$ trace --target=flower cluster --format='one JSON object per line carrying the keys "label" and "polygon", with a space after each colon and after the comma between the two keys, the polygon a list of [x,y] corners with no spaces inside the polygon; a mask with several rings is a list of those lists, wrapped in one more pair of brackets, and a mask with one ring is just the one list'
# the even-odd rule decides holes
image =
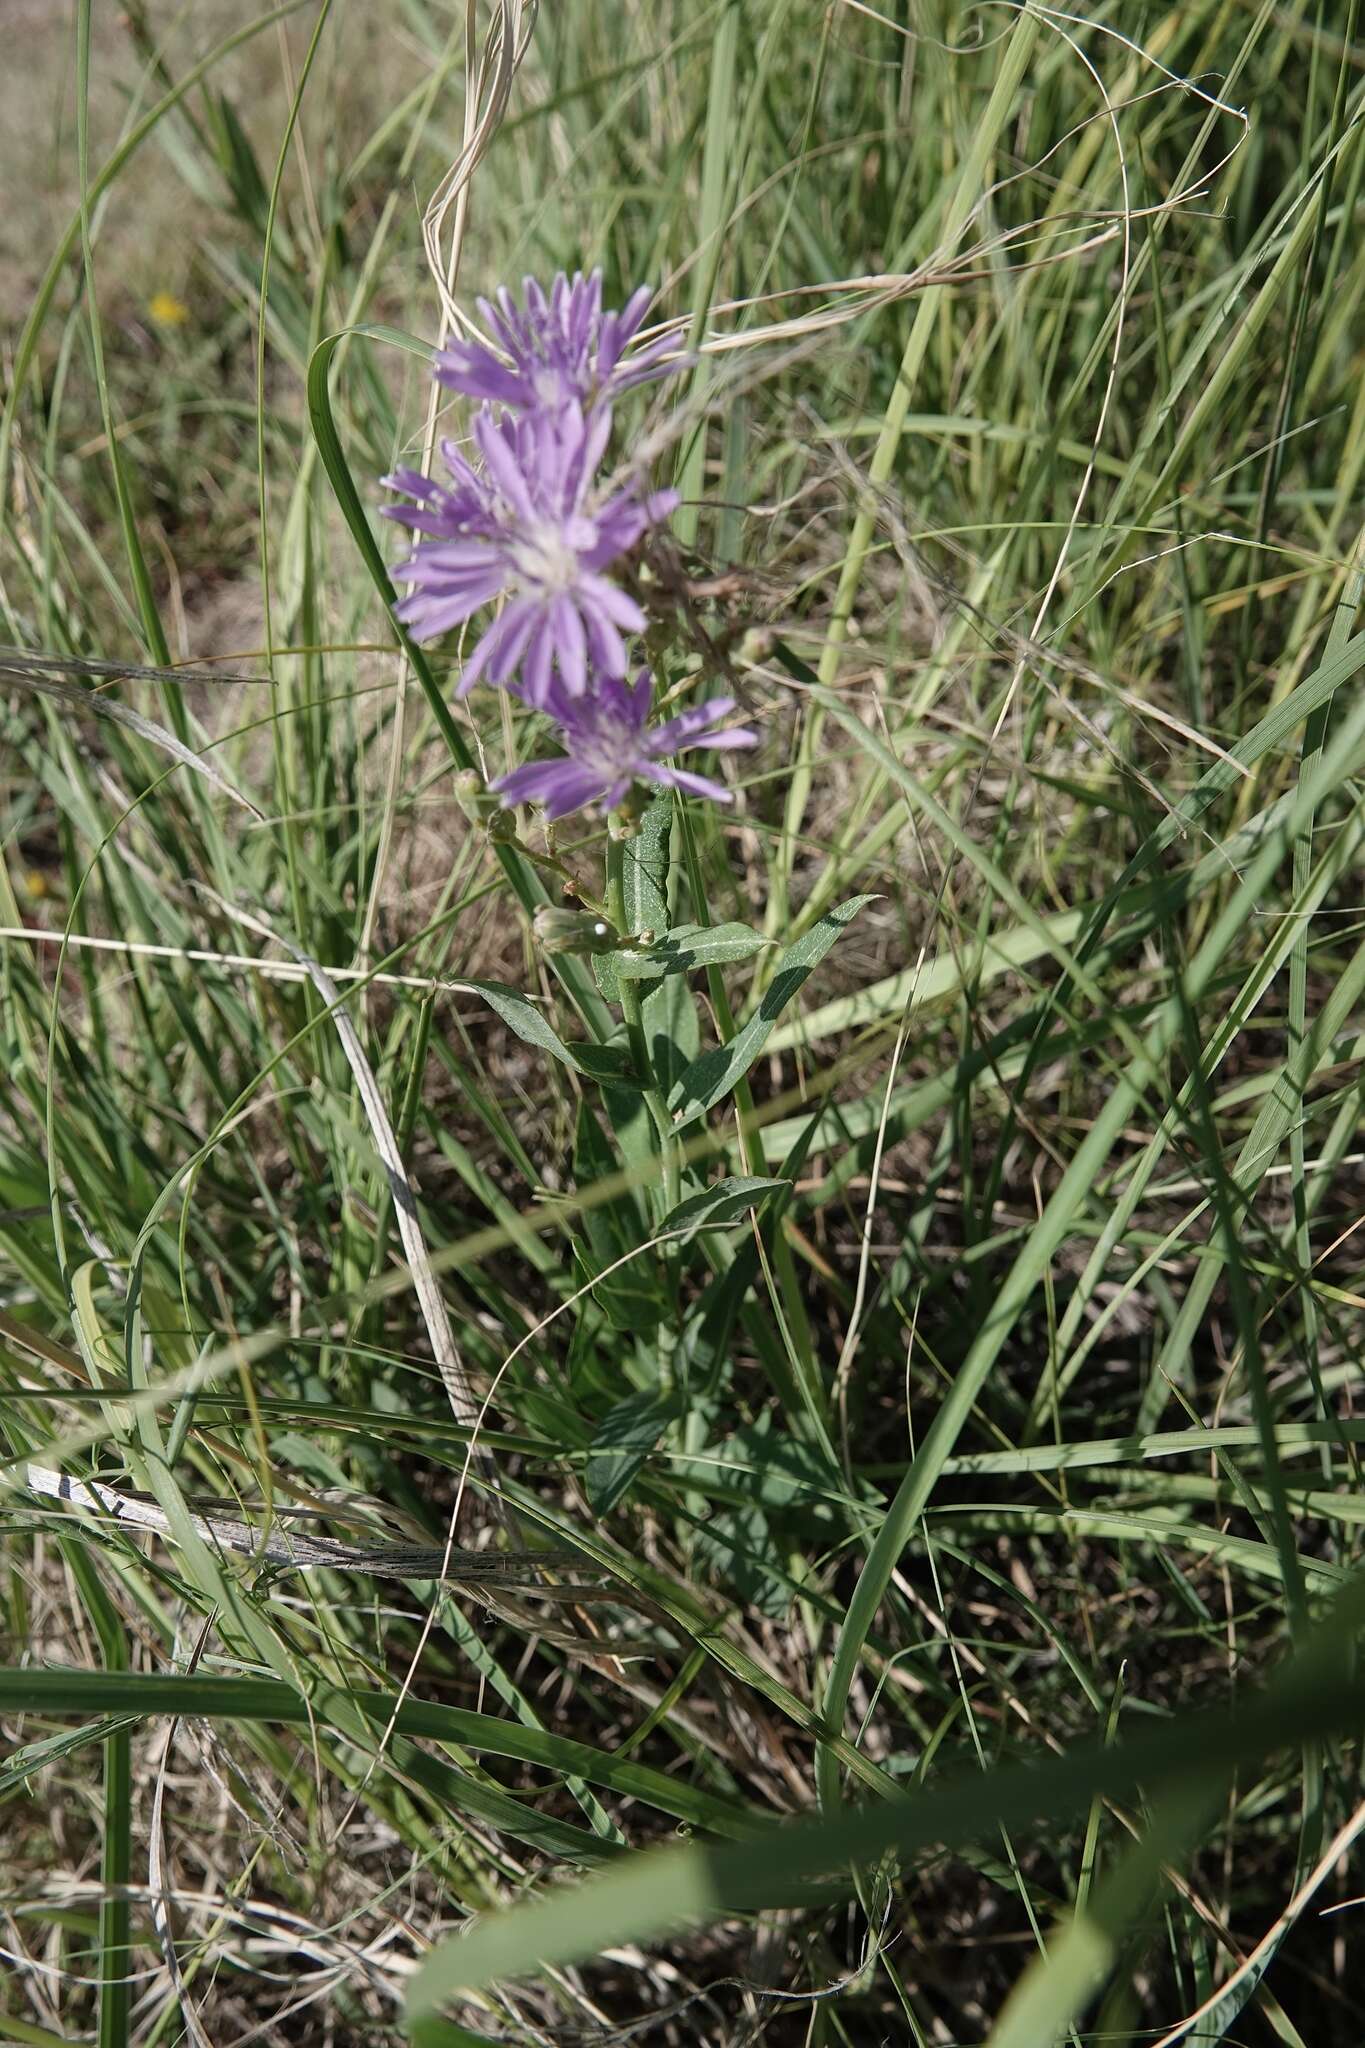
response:
{"label": "flower cluster", "polygon": [[600,480],[618,394],[675,369],[666,339],[626,353],[651,300],[647,286],[634,292],[621,312],[603,312],[600,272],[588,278],[557,276],[548,295],[528,277],[520,308],[506,290],[478,306],[497,346],[478,339],[451,343],[436,357],[435,376],[444,387],[480,403],[472,427],[473,461],[447,440],[440,445],[452,480],[446,485],[404,468],[383,481],[409,503],[384,508],[387,516],[422,536],[395,576],[409,589],[396,611],[418,641],[431,640],[497,604],[463,669],[462,694],[481,679],[511,691],[557,722],[565,756],[519,769],[495,785],[506,804],[539,799],[552,820],[595,801],[614,809],[641,778],[730,801],[722,785],[665,765],[667,757],[687,747],[733,748],[754,743],[752,732],[717,727],[734,703],[719,697],[651,729],[653,679],[644,669],[630,685],[625,635],[644,631],[647,621],[638,601],[607,574],[679,501],[673,491],[648,492],[635,481],[613,491]]}

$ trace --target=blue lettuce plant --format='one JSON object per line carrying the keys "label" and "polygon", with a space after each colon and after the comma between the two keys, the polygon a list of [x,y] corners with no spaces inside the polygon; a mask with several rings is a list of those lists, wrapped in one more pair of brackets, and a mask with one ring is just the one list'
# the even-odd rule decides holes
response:
{"label": "blue lettuce plant", "polygon": [[[602,1456],[587,1463],[587,1491],[601,1509],[612,1505],[663,1432],[683,1423],[696,1439],[725,1363],[714,1334],[734,1311],[723,1259],[712,1259],[712,1279],[690,1295],[682,1280],[704,1234],[734,1225],[790,1191],[789,1179],[705,1179],[699,1163],[713,1151],[701,1120],[732,1095],[747,1134],[755,1113],[746,1078],[779,1012],[867,899],[836,908],[773,956],[764,1003],[736,1030],[720,970],[767,950],[767,939],[748,925],[707,923],[689,820],[678,826],[687,875],[669,875],[675,807],[689,799],[729,806],[735,794],[705,760],[757,744],[728,694],[660,710],[669,682],[660,672],[677,631],[676,597],[668,574],[641,575],[633,559],[672,516],[678,495],[609,462],[621,396],[674,374],[685,359],[670,341],[638,342],[652,294],[641,286],[619,311],[605,310],[598,272],[479,301],[485,335],[451,341],[434,359],[435,380],[470,406],[462,442],[441,442],[442,478],[401,467],[383,481],[397,496],[386,515],[416,537],[396,571],[398,620],[419,643],[464,633],[459,695],[480,684],[502,690],[552,727],[558,747],[501,775],[486,792],[467,771],[460,796],[507,853],[558,874],[571,907],[541,905],[532,926],[589,1028],[589,1038],[568,1048],[515,991],[498,991],[500,1012],[526,1037],[601,1085],[601,1114],[617,1139],[618,1173],[596,1112],[582,1100],[573,1154],[580,1187],[617,1177],[622,1192],[587,1206],[574,1250],[599,1316],[637,1341],[640,1387],[601,1420]],[[588,809],[610,814],[603,900],[565,867],[551,840],[543,854],[521,841],[508,811],[538,804],[547,826]],[[691,972],[705,973],[723,1044],[702,1048],[702,1017],[685,984]],[[590,959],[598,993],[619,1009],[623,1044],[576,959]],[[669,897],[687,896],[698,923],[673,923]]]}

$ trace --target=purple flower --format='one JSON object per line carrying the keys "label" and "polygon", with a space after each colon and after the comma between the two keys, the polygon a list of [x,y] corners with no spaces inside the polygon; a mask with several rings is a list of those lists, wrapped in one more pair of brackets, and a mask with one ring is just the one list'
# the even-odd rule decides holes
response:
{"label": "purple flower", "polygon": [[410,591],[395,609],[419,641],[435,639],[499,597],[507,600],[466,663],[459,688],[462,695],[481,677],[515,688],[537,707],[548,703],[554,674],[568,697],[578,697],[588,686],[589,668],[620,680],[626,671],[623,631],[641,631],[647,622],[638,604],[601,573],[677,505],[676,492],[643,493],[633,485],[603,500],[593,489],[610,430],[609,411],[587,415],[575,401],[558,412],[496,417],[486,405],[474,419],[473,433],[484,467],[476,471],[449,442],[442,445],[455,485],[449,490],[404,469],[384,481],[414,501],[411,507],[386,508],[389,516],[427,536],[394,574]]}
{"label": "purple flower", "polygon": [[609,811],[621,805],[636,780],[679,788],[726,803],[734,799],[725,787],[700,775],[664,765],[667,757],[688,748],[738,749],[756,744],[757,734],[743,728],[717,729],[717,722],[735,708],[732,698],[713,698],[650,730],[647,724],[653,697],[653,679],[648,669],[639,671],[633,686],[614,678],[595,676],[590,693],[571,696],[553,686],[544,706],[560,725],[566,754],[560,758],[527,764],[492,784],[506,806],[532,800],[543,803],[547,818],[553,821],[596,801]]}
{"label": "purple flower", "polygon": [[674,344],[667,335],[622,361],[622,353],[640,326],[653,296],[648,285],[636,289],[620,312],[602,313],[602,277],[599,269],[585,279],[577,272],[571,283],[562,271],[553,280],[548,300],[539,284],[529,276],[523,283],[524,310],[503,287],[496,308],[485,299],[477,300],[480,313],[503,353],[479,339],[455,340],[437,355],[434,374],[441,384],[468,397],[506,405],[520,411],[556,410],[575,402],[587,411],[609,403],[623,391],[681,366],[681,358],[666,364],[660,359]]}

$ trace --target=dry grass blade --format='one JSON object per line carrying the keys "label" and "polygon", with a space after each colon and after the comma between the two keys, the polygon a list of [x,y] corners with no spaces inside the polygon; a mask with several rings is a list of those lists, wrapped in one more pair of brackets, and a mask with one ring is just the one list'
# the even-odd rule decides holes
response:
{"label": "dry grass blade", "polygon": [[[186,766],[262,823],[265,815],[254,802],[238,789],[213,761],[188,746],[167,729],[107,695],[62,683],[45,672],[49,667],[78,668],[81,673],[92,673],[90,666],[45,661],[31,665],[10,658],[0,661],[0,676],[8,676],[35,693],[85,716],[93,714],[135,733],[181,765]],[[102,664],[99,673],[113,680],[131,674],[183,682],[184,678],[173,670],[133,670]]]}
{"label": "dry grass blade", "polygon": [[469,1385],[464,1365],[454,1339],[446,1304],[430,1260],[418,1217],[416,1199],[381,1092],[343,998],[327,972],[292,940],[246,912],[218,899],[224,913],[260,936],[278,940],[306,971],[325,1004],[360,1094],[366,1117],[390,1186],[398,1228],[433,1351],[456,1421],[463,1427],[477,1428],[481,1411]]}
{"label": "dry grass blade", "polygon": [[[477,56],[477,12],[475,0],[466,0],[466,95],[465,134],[461,151],[441,181],[423,216],[422,231],[431,276],[439,297],[445,328],[454,330],[465,323],[452,291],[463,239],[465,197],[470,179],[496,134],[506,110],[515,76],[526,54],[535,25],[538,0],[496,0],[493,19],[483,51]],[[454,233],[448,246],[444,238],[453,214]]]}
{"label": "dry grass blade", "polygon": [[[0,939],[35,946],[60,946],[67,950],[100,952],[120,955],[132,959],[161,959],[209,967],[231,974],[243,973],[294,984],[312,980],[308,968],[299,961],[280,961],[252,955],[225,953],[205,948],[183,947],[90,934],[48,931],[29,926],[0,926]],[[382,970],[331,967],[327,973],[334,982],[364,981],[367,985],[403,988],[424,993],[462,993],[470,986],[461,980],[412,975],[397,975]]]}
{"label": "dry grass blade", "polygon": [[[386,1579],[444,1579],[471,1586],[540,1587],[544,1572],[583,1564],[577,1553],[562,1549],[519,1553],[473,1551],[451,1546],[410,1544],[359,1545],[295,1531],[287,1526],[288,1508],[274,1508],[269,1529],[222,1515],[189,1514],[191,1528],[217,1549],[251,1559],[256,1565],[288,1573],[327,1569]],[[143,1530],[175,1540],[171,1519],[156,1503],[117,1490],[97,1481],[84,1482],[27,1460],[10,1475],[10,1483],[127,1528]],[[552,1588],[566,1597],[582,1597],[594,1588]]]}

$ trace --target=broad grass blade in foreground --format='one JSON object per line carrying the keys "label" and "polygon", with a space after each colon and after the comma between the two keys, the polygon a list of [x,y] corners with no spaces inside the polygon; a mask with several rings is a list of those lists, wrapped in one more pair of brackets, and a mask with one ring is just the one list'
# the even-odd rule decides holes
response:
{"label": "broad grass blade in foreground", "polygon": [[[773,1835],[736,1847],[694,1845],[635,1858],[574,1892],[499,1914],[436,1950],[418,1972],[408,1997],[408,2016],[417,2021],[447,1996],[531,1970],[576,1961],[603,1948],[731,1914],[791,1902],[803,1881],[897,1851],[902,1857],[936,1845],[952,1848],[998,1828],[1069,1820],[1095,1797],[1128,1797],[1141,1787],[1157,1800],[1209,1815],[1209,1778],[1221,1786],[1235,1770],[1287,1744],[1334,1735],[1350,1727],[1365,1696],[1365,1683],[1354,1670],[1354,1639],[1365,1618],[1365,1591],[1358,1580],[1314,1642],[1285,1669],[1262,1699],[1235,1712],[1208,1712],[1119,1745],[1102,1744],[1050,1760],[976,1775],[955,1785],[824,1819],[790,1823]],[[1079,1973],[1068,1982],[1077,2000],[1090,1985]],[[1054,2015],[1063,2028],[1071,2013]]]}

